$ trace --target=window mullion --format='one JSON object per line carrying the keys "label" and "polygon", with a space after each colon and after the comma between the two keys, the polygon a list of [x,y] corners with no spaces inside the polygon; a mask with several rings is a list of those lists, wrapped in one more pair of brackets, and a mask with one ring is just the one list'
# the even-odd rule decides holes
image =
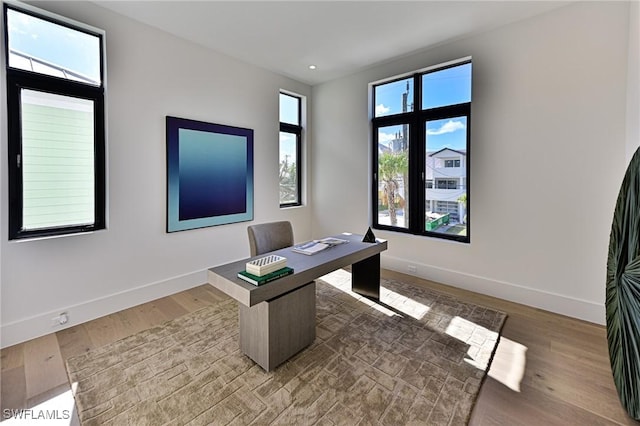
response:
{"label": "window mullion", "polygon": [[413,185],[412,196],[413,213],[412,230],[413,233],[421,233],[424,231],[425,213],[425,162],[424,160],[426,152],[425,145],[424,123],[419,118],[417,114],[416,119],[413,126],[414,154],[412,158],[414,169],[412,181]]}

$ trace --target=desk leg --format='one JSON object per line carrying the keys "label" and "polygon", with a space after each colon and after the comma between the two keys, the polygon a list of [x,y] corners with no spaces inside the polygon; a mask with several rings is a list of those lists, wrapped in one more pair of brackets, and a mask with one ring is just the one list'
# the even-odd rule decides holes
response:
{"label": "desk leg", "polygon": [[380,296],[380,254],[377,254],[352,265],[352,291],[353,291],[367,297],[379,300]]}
{"label": "desk leg", "polygon": [[315,341],[316,309],[316,302],[315,281],[275,299],[259,303],[251,307],[239,304],[239,316],[240,350],[267,371],[270,371]]}

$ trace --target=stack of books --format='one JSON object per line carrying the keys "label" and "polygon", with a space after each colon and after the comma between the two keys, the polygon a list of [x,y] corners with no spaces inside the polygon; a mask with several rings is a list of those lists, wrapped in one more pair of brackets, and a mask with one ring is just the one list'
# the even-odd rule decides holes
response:
{"label": "stack of books", "polygon": [[267,283],[291,274],[294,272],[292,268],[286,266],[287,259],[281,256],[274,255],[270,255],[246,263],[246,267],[245,271],[241,271],[237,273],[238,278],[257,286]]}

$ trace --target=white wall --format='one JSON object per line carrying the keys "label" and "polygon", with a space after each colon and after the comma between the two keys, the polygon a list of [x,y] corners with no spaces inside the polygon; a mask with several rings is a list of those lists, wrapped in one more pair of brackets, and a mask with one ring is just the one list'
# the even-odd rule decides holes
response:
{"label": "white wall", "polygon": [[637,149],[640,148],[640,47],[640,1],[632,1],[630,5],[629,22],[628,61],[627,88],[627,159],[629,162]]}
{"label": "white wall", "polygon": [[[284,219],[292,221],[297,241],[311,237],[311,213],[308,207],[280,210],[278,202],[278,91],[282,88],[308,97],[311,87],[209,51],[86,2],[44,2],[40,7],[105,30],[107,35],[108,98],[109,230],[93,234],[36,241],[7,242],[6,125],[6,102],[2,102],[0,133],[2,137],[0,165],[2,184],[0,198],[2,202],[1,257],[1,347],[59,330],[52,327],[50,318],[64,310],[70,314],[69,326],[206,282],[206,268],[250,255],[245,223],[166,234],[165,116],[169,115],[254,129],[255,175],[255,222]],[[0,75],[4,100],[5,77]]]}
{"label": "white wall", "polygon": [[573,4],[541,16],[441,46],[346,77],[313,88],[313,236],[321,236],[345,230],[364,232],[369,223],[370,207],[370,140],[367,107],[369,82],[471,55],[473,59],[473,84],[470,205],[471,241],[469,245],[422,237],[379,231],[375,235],[389,240],[389,248],[382,258],[382,266],[408,273],[408,264],[416,265],[418,276],[604,324],[604,294],[608,241],[615,199],[625,169],[628,56],[637,60],[637,53],[629,50],[629,3],[585,2]]}

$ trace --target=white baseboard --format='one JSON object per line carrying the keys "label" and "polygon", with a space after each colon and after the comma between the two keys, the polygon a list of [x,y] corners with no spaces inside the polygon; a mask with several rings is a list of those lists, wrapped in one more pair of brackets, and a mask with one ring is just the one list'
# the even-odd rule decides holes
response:
{"label": "white baseboard", "polygon": [[407,272],[407,260],[382,254],[381,259],[381,267],[436,282],[522,304],[602,325],[606,323],[605,305],[568,296],[544,291],[511,283],[446,269],[430,265],[411,262],[412,265],[416,265],[416,272]]}
{"label": "white baseboard", "polygon": [[[201,285],[207,282],[206,270],[202,270],[143,285],[138,287],[71,306],[62,307],[45,313],[4,324],[0,328],[0,347],[3,348],[80,324],[125,309]],[[52,319],[65,311],[68,315],[69,321],[64,325],[52,326]]]}

